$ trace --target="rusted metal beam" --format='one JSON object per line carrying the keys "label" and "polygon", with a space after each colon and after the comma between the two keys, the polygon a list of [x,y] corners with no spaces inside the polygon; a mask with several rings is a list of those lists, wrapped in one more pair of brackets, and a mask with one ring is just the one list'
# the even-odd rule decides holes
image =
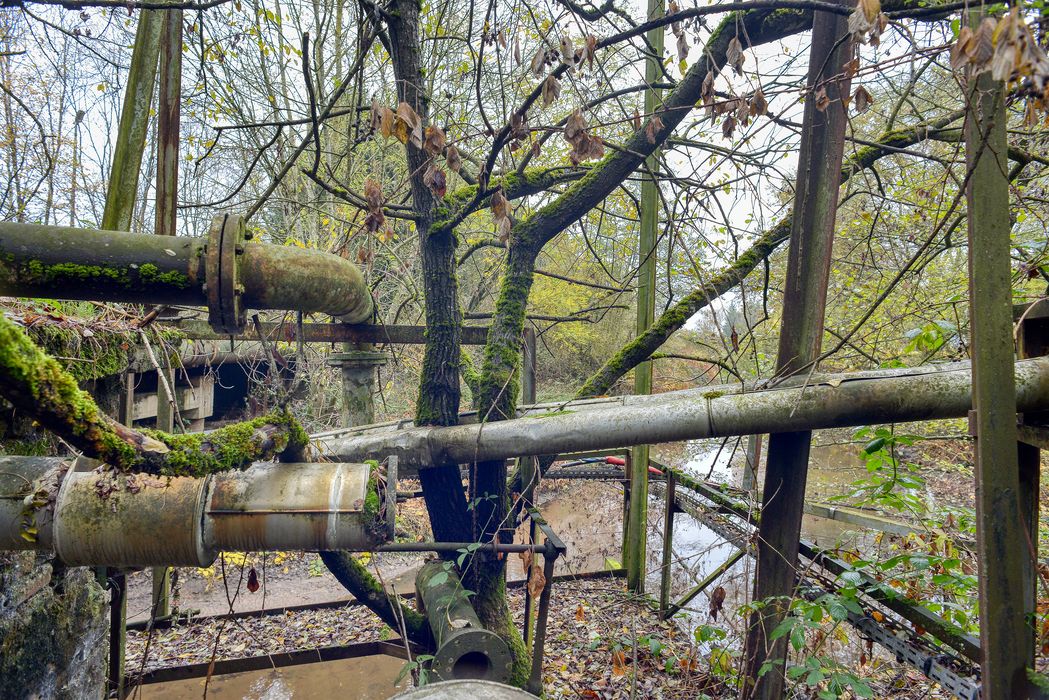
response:
{"label": "rusted metal beam", "polygon": [[[1022,512],[1018,454],[1015,437],[1016,414],[1013,370],[1012,297],[1009,194],[1006,123],[1005,86],[987,70],[970,70],[967,76],[965,135],[968,174],[966,191],[969,244],[970,352],[973,359],[973,413],[970,420],[974,440],[980,618],[982,692],[984,700],[1026,697],[1028,693],[1026,669],[1031,650],[1030,626],[1026,618],[1025,576],[1029,570],[1027,528]],[[970,16],[972,25],[978,26],[986,15],[974,10]]]}
{"label": "rusted metal beam", "polygon": [[[339,324],[303,323],[301,329],[301,341],[310,343],[425,344],[426,326],[417,325]],[[182,331],[187,338],[205,340],[222,340],[259,341],[259,335],[254,325],[250,325],[241,333],[232,336],[214,332],[206,322],[194,320],[181,320],[164,323]],[[297,342],[300,338],[299,327],[294,323],[260,322],[263,339],[269,342]],[[489,328],[483,326],[462,326],[462,344],[467,345],[485,345]]]}
{"label": "rusted metal beam", "polygon": [[[816,11],[813,20],[805,105],[791,231],[776,370],[779,375],[799,374],[809,370],[820,354],[843,154],[851,78],[841,69],[852,57],[852,41],[845,16]],[[788,638],[768,639],[786,613],[793,590],[808,467],[811,431],[771,434],[768,446],[757,549],[757,562],[753,601],[761,606],[752,614],[744,648],[742,699],[780,700],[784,694]],[[851,6],[847,0],[834,0],[838,5]]]}

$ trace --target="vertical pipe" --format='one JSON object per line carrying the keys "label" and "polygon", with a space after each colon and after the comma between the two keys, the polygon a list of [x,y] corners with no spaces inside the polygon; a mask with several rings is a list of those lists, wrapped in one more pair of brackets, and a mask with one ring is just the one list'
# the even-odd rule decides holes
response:
{"label": "vertical pipe", "polygon": [[[159,90],[158,101],[156,199],[155,206],[155,235],[176,236],[179,149],[183,14],[181,10],[163,10],[159,40]],[[170,617],[171,568],[155,566],[152,570],[152,615],[155,620]],[[166,385],[158,380],[158,404],[157,429],[173,432],[176,396],[165,396],[166,386],[174,393],[175,373],[173,369],[165,369]]]}
{"label": "vertical pipe", "polygon": [[762,436],[757,434],[751,434],[748,439],[748,444],[746,452],[746,459],[741,487],[744,491],[751,492],[756,488],[758,465],[760,461]]}
{"label": "vertical pipe", "polygon": [[[1012,340],[1010,230],[1005,94],[1002,82],[994,80],[988,69],[968,75],[967,116],[965,123],[966,159],[969,175],[966,193],[968,215],[970,314],[973,385],[974,441],[979,580],[982,698],[992,700],[1027,696],[1026,663],[1031,651],[1024,646],[1029,636],[1025,614],[1025,574],[1028,546],[1021,512],[1019,467],[1015,435],[1016,414]],[[970,16],[974,27],[979,25],[984,16],[975,10]]]}
{"label": "vertical pipe", "polygon": [[[534,328],[528,327],[524,329],[521,376],[521,404],[536,404],[536,338]],[[533,505],[535,489],[538,485],[538,459],[534,457],[526,457],[517,459],[517,466],[522,476],[523,492],[520,497],[524,499],[526,507]],[[524,636],[526,648],[533,643],[535,629],[535,616],[531,596],[525,595]],[[534,519],[529,517],[529,542],[534,542],[536,535],[536,524]]]}
{"label": "vertical pipe", "polygon": [[144,150],[156,78],[160,35],[163,22],[162,11],[144,10],[140,14],[120,120],[101,226],[103,230],[129,231],[137,192],[142,156]]}
{"label": "vertical pipe", "polygon": [[[658,186],[654,175],[658,162],[658,150],[648,157],[645,163],[651,174],[642,181],[640,204],[639,263],[637,298],[637,335],[643,334],[654,322],[656,267],[656,238],[659,214]],[[628,589],[643,594],[645,586],[648,480],[649,445],[639,445],[632,449],[632,468],[629,473],[631,499],[624,553]],[[662,25],[649,31],[646,36],[653,53],[646,58],[646,70],[645,114],[652,114],[659,109],[661,102],[661,91],[652,86],[661,80],[663,68],[664,29]],[[635,394],[650,394],[652,387],[652,362],[644,362],[635,367]],[[664,0],[648,0],[648,19],[657,19],[664,15]]]}
{"label": "vertical pipe", "polygon": [[[848,118],[845,106],[851,83],[840,69],[853,54],[845,16],[816,11],[814,15],[803,122],[777,362],[778,377],[809,370],[820,352],[845,135]],[[744,676],[741,698],[779,699],[784,696],[787,638],[767,639],[786,613],[793,592],[805,494],[811,431],[770,434],[758,537],[756,577],[753,601],[768,603],[751,616],[744,652]],[[825,90],[826,104],[814,97]],[[770,661],[773,666],[762,675],[761,670]],[[847,6],[846,0],[835,0],[839,5]]]}
{"label": "vertical pipe", "polygon": [[674,521],[676,506],[676,478],[672,472],[667,472],[665,488],[666,494],[664,520],[664,532],[662,554],[662,561],[660,595],[659,604],[660,617],[665,620],[669,615],[669,599],[671,590],[671,568],[673,552],[672,548]]}

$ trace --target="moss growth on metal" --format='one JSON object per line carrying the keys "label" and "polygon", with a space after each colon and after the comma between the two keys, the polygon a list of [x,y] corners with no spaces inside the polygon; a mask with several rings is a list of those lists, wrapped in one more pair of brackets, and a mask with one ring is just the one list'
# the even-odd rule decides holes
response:
{"label": "moss growth on metal", "polygon": [[363,508],[363,511],[367,522],[376,521],[379,517],[381,504],[378,487],[379,483],[379,463],[375,460],[367,460],[365,463],[369,465],[369,476]]}
{"label": "moss growth on metal", "polygon": [[702,398],[703,398],[709,401],[720,397],[726,395],[726,391],[709,391],[702,394]]}
{"label": "moss growth on metal", "polygon": [[34,258],[16,267],[15,272],[15,280],[19,283],[40,286],[52,286],[57,287],[88,284],[102,282],[124,289],[138,291],[160,287],[167,288],[185,289],[191,286],[192,282],[187,274],[173,270],[162,273],[156,265],[149,263],[139,266],[120,266],[86,265],[64,262],[49,264]]}

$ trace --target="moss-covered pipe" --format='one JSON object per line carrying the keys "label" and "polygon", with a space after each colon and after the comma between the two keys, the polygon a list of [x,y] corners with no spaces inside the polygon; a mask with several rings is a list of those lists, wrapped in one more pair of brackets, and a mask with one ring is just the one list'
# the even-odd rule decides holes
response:
{"label": "moss-covered pipe", "polygon": [[437,644],[432,663],[433,672],[442,680],[480,679],[504,683],[509,680],[514,665],[507,643],[498,635],[484,628],[469,601],[469,594],[464,588],[457,572],[450,562],[434,561],[423,566],[415,576],[417,599],[421,601]]}
{"label": "moss-covered pipe", "polygon": [[[205,239],[146,235],[68,227],[10,223],[0,223],[0,295],[154,304],[206,305]],[[351,324],[370,320],[373,312],[372,300],[362,273],[354,264],[338,256],[317,251],[260,243],[246,242],[238,258],[243,304],[246,308],[290,310],[329,314]]]}

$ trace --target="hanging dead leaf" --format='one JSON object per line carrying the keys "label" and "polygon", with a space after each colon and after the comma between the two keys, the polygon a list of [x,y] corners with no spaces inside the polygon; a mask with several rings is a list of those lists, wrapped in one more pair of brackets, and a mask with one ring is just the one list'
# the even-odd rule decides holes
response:
{"label": "hanging dead leaf", "polygon": [[562,63],[563,62],[570,66],[575,66],[575,53],[571,41],[567,36],[563,36],[560,41],[560,45],[559,45]]}
{"label": "hanging dead leaf", "polygon": [[546,580],[543,572],[537,564],[533,564],[531,568],[527,584],[527,588],[529,595],[533,598],[538,598],[546,584]]}
{"label": "hanging dead leaf", "polygon": [[512,55],[515,65],[521,65],[522,61],[522,56],[520,46],[519,38],[519,34],[515,33],[514,37]]}
{"label": "hanging dead leaf", "polygon": [[591,34],[586,37],[584,54],[584,58],[588,63],[592,71],[594,64],[596,58],[597,40],[596,36]]}
{"label": "hanging dead leaf", "polygon": [[554,75],[550,75],[546,79],[543,84],[541,92],[544,107],[548,107],[559,98],[561,91],[561,86],[559,81]]}
{"label": "hanging dead leaf", "polygon": [[459,173],[461,166],[461,157],[457,149],[454,145],[449,145],[445,151],[445,161],[448,168],[454,172]]}
{"label": "hanging dead leaf", "polygon": [[873,98],[867,90],[861,85],[856,88],[853,97],[854,106],[857,114],[862,114],[866,112],[874,101]]}
{"label": "hanging dead leaf", "polygon": [[532,59],[530,66],[530,70],[534,77],[538,78],[542,76],[546,65],[546,48],[541,46]]}
{"label": "hanging dead leaf", "polygon": [[825,110],[829,106],[830,100],[826,90],[824,87],[820,87],[815,93],[814,98],[815,102],[814,103],[816,109],[821,112]]}
{"label": "hanging dead leaf", "polygon": [[433,192],[436,197],[441,198],[445,196],[447,188],[447,180],[444,171],[434,163],[432,161],[424,173],[423,178],[423,183]]}
{"label": "hanging dead leaf", "polygon": [[563,133],[565,140],[571,143],[578,139],[581,135],[585,133],[586,125],[585,117],[581,109],[577,108],[569,117],[566,122]]}
{"label": "hanging dead leaf", "polygon": [[726,591],[723,586],[719,586],[711,592],[709,603],[709,614],[715,622],[719,613],[723,608],[726,596]]}
{"label": "hanging dead leaf", "polygon": [[730,338],[734,351],[738,352],[740,348],[739,340],[739,336],[737,330],[733,325],[731,332]]}
{"label": "hanging dead leaf", "polygon": [[679,62],[685,62],[688,56],[689,47],[685,33],[683,31],[677,38],[676,46]]}
{"label": "hanging dead leaf", "polygon": [[726,51],[726,57],[727,63],[733,67],[737,75],[742,74],[742,68],[745,58],[743,48],[738,36],[734,36],[730,41]]}
{"label": "hanging dead leaf", "polygon": [[534,556],[532,550],[526,550],[519,553],[519,556],[522,562],[522,567],[526,572],[530,570],[533,560]]}
{"label": "hanging dead leaf", "polygon": [[970,63],[977,67],[985,67],[994,54],[993,37],[996,26],[996,22],[993,18],[985,17],[974,34],[972,39],[968,44],[966,52]]}
{"label": "hanging dead leaf", "polygon": [[407,144],[410,142],[417,147],[422,147],[423,131],[420,118],[413,108],[405,102],[400,102],[397,108],[396,115],[395,134],[402,143]]}
{"label": "hanging dead leaf", "polygon": [[425,128],[425,135],[423,143],[424,150],[431,155],[438,155],[443,151],[446,145],[446,137],[444,132],[439,126],[431,125]]}
{"label": "hanging dead leaf", "polygon": [[370,115],[370,128],[373,133],[379,130],[381,125],[383,106],[375,99],[371,100]]}
{"label": "hanging dead leaf", "polygon": [[639,111],[635,107],[632,121],[633,127],[635,131],[639,131],[641,129],[642,123],[641,117]]}
{"label": "hanging dead leaf", "polygon": [[867,22],[873,25],[881,10],[881,5],[880,0],[859,0],[858,8],[862,13]]}
{"label": "hanging dead leaf", "polygon": [[259,590],[260,586],[256,570],[253,566],[248,572],[247,583],[247,588],[250,593],[254,593]]}
{"label": "hanging dead leaf", "polygon": [[714,100],[714,79],[715,81],[714,71],[709,70],[706,75],[701,85],[700,98],[703,103],[708,104]]}
{"label": "hanging dead leaf", "polygon": [[505,218],[508,216],[508,202],[501,187],[491,195],[491,207],[493,214],[493,218],[497,220]]}
{"label": "hanging dead leaf", "polygon": [[369,211],[375,211],[380,210],[384,202],[384,196],[381,187],[377,181],[372,178],[367,178],[364,185],[364,195]]}
{"label": "hanging dead leaf", "polygon": [[723,121],[722,126],[723,138],[732,138],[737,124],[736,116],[729,116]]}
{"label": "hanging dead leaf", "polygon": [[645,128],[645,132],[646,138],[650,144],[655,144],[658,135],[662,130],[664,126],[662,119],[658,116],[652,116],[649,120]]}
{"label": "hanging dead leaf", "polygon": [[380,123],[379,130],[383,137],[387,139],[394,135],[395,127],[395,117],[393,112],[388,106],[382,106],[380,114]]}
{"label": "hanging dead leaf", "polygon": [[750,116],[758,116],[767,114],[768,108],[768,104],[761,88],[758,88],[751,97],[749,101],[749,112]]}

